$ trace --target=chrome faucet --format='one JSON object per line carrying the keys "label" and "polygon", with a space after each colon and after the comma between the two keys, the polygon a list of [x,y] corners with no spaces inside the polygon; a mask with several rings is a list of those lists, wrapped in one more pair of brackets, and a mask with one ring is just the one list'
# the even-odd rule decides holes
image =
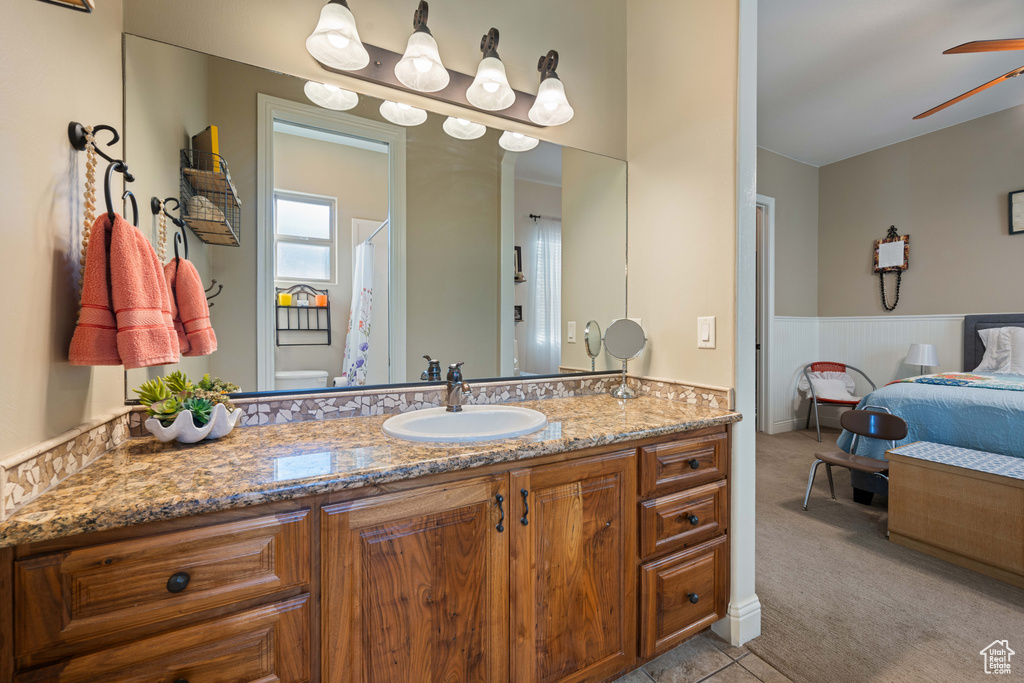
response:
{"label": "chrome faucet", "polygon": [[425,355],[422,357],[428,361],[428,368],[421,375],[421,381],[440,381],[441,379],[440,361],[436,359],[432,359],[429,355]]}
{"label": "chrome faucet", "polygon": [[447,381],[445,387],[446,410],[449,412],[458,412],[462,411],[463,394],[471,391],[470,385],[463,380],[461,367],[465,362],[458,362],[450,365],[447,374]]}

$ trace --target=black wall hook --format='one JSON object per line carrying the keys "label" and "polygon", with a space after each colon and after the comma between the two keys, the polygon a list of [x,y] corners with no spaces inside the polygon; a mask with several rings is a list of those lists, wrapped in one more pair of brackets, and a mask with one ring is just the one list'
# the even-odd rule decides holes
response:
{"label": "black wall hook", "polygon": [[127,164],[120,160],[115,160],[108,165],[105,175],[104,188],[104,196],[108,217],[112,225],[116,213],[114,209],[111,191],[111,184],[112,176],[115,171],[123,174],[126,182],[134,182],[135,178],[128,170]]}
{"label": "black wall hook", "polygon": [[[79,151],[85,151],[87,144],[85,127],[80,123],[72,121],[68,126],[68,135],[73,148]],[[94,139],[100,131],[107,131],[111,133],[112,139],[105,145],[109,147],[117,143],[120,139],[118,131],[110,125],[102,124],[93,127]],[[117,160],[106,154],[96,144],[95,149],[97,154],[109,163],[113,163]]]}
{"label": "black wall hook", "polygon": [[133,193],[129,190],[125,190],[122,196],[122,200],[128,198],[130,201],[133,217],[131,222],[135,227],[139,227],[139,210],[137,201]]}
{"label": "black wall hook", "polygon": [[186,223],[179,217],[175,216],[169,212],[168,205],[173,202],[174,205],[173,210],[180,211],[181,206],[179,200],[174,197],[169,197],[161,201],[158,197],[152,196],[150,205],[152,213],[155,215],[162,213],[171,220],[173,224],[179,228],[179,232],[174,234],[174,249],[175,257],[179,258],[179,252],[178,245],[183,244],[183,258],[188,259],[189,250],[187,237],[185,233]]}

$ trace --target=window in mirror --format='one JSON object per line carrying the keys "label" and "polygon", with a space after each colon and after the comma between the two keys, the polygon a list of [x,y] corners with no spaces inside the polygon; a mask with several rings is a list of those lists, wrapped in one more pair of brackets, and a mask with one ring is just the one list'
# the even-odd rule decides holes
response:
{"label": "window in mirror", "polygon": [[275,276],[277,280],[328,282],[333,281],[335,257],[335,198],[276,191],[274,199],[275,233]]}

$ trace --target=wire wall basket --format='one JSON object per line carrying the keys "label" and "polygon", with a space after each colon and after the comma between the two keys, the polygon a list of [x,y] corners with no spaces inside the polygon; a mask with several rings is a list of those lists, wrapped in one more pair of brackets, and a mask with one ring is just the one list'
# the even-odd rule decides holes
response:
{"label": "wire wall basket", "polygon": [[181,204],[181,217],[201,241],[210,244],[239,247],[241,230],[240,211],[240,200],[229,171],[227,163],[219,154],[202,150],[185,148],[181,150],[181,174],[180,182]]}

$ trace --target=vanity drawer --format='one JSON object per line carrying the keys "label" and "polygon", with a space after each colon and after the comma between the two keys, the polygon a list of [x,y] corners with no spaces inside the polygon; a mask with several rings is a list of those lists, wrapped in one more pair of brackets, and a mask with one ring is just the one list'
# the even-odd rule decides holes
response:
{"label": "vanity drawer", "polygon": [[309,595],[303,595],[293,599],[253,609],[228,617],[192,626],[119,646],[69,659],[43,669],[25,673],[16,678],[16,683],[146,683],[184,681],[188,683],[236,683],[240,682],[279,683],[298,683],[309,680],[310,645],[309,640]]}
{"label": "vanity drawer", "polygon": [[640,553],[644,559],[669,551],[692,546],[725,531],[727,527],[728,511],[726,481],[720,480],[715,482],[640,503]]}
{"label": "vanity drawer", "polygon": [[102,644],[140,635],[137,629],[153,632],[161,622],[174,619],[174,627],[189,621],[189,614],[199,620],[203,611],[259,597],[308,583],[312,541],[308,508],[219,525],[80,548],[19,561],[15,565],[16,650],[22,666],[62,657],[76,651],[75,643],[101,637]]}
{"label": "vanity drawer", "polygon": [[645,659],[658,655],[672,648],[725,616],[728,600],[728,537],[721,536],[709,542],[645,564],[641,566],[640,614],[641,618],[640,656]]}
{"label": "vanity drawer", "polygon": [[723,478],[726,474],[728,453],[728,436],[724,430],[674,441],[644,446],[640,450],[640,479],[641,495],[670,492]]}

